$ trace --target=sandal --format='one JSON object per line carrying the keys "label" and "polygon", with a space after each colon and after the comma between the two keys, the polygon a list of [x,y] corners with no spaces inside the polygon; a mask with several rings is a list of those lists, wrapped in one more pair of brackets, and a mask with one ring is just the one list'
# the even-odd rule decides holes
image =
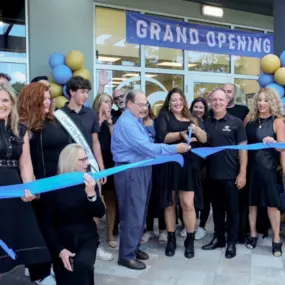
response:
{"label": "sandal", "polygon": [[114,239],[113,241],[109,241],[108,243],[109,247],[114,248],[118,247],[117,246],[117,243]]}
{"label": "sandal", "polygon": [[251,250],[255,248],[257,244],[258,238],[259,237],[248,237],[246,243],[246,247]]}
{"label": "sandal", "polygon": [[282,254],[282,242],[276,243],[273,241],[272,242],[272,254],[276,257],[280,257]]}

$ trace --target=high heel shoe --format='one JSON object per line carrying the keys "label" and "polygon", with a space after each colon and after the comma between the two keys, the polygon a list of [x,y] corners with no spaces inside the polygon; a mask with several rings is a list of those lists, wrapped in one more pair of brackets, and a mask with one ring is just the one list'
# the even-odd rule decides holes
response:
{"label": "high heel shoe", "polygon": [[272,254],[276,257],[280,257],[282,254],[282,242],[276,243],[273,241],[272,242]]}
{"label": "high heel shoe", "polygon": [[258,238],[259,237],[248,237],[246,243],[246,247],[251,250],[255,248],[257,244]]}

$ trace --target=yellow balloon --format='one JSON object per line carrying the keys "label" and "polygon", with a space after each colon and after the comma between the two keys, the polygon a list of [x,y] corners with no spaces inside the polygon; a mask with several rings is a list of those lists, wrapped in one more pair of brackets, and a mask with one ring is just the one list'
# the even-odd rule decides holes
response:
{"label": "yellow balloon", "polygon": [[281,63],[279,57],[273,54],[269,54],[265,56],[261,59],[261,67],[262,71],[266,73],[271,74],[275,73],[275,71],[281,67]]}
{"label": "yellow balloon", "polygon": [[80,76],[87,80],[91,80],[91,74],[86,68],[82,68],[78,70],[77,69],[74,73],[73,71],[73,76]]}
{"label": "yellow balloon", "polygon": [[60,97],[57,97],[54,99],[55,101],[56,108],[60,108],[64,107],[64,106],[68,101],[68,99],[63,96],[58,96]]}
{"label": "yellow balloon", "polygon": [[74,50],[67,54],[67,55],[65,59],[65,62],[68,67],[73,71],[75,71],[79,69],[83,68],[84,64],[84,56],[81,52],[77,50]]}
{"label": "yellow balloon", "polygon": [[63,95],[63,87],[60,85],[56,83],[52,82],[50,82],[51,92],[52,99],[53,98],[55,98]]}
{"label": "yellow balloon", "polygon": [[285,67],[282,67],[280,68],[275,72],[274,77],[275,80],[278,84],[283,86],[284,84],[285,86]]}

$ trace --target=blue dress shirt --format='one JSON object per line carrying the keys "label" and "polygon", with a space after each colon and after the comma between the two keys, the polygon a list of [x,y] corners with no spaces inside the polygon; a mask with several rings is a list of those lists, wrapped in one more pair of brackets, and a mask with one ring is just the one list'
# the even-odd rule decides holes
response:
{"label": "blue dress shirt", "polygon": [[131,163],[152,158],[157,156],[173,154],[177,153],[176,145],[158,144],[151,142],[148,134],[143,124],[141,119],[136,118],[127,108],[120,117],[116,123],[113,131],[111,143],[111,149],[113,156],[113,160],[116,162],[127,162]]}

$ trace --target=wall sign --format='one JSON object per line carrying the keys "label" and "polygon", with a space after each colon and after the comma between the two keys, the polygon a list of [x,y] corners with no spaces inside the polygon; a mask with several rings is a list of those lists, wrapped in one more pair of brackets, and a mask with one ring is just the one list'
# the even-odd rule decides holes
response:
{"label": "wall sign", "polygon": [[228,54],[260,58],[269,53],[273,53],[273,36],[262,33],[247,32],[206,26],[188,23],[181,21],[169,20],[153,16],[145,15],[135,12],[126,12],[126,39],[128,43],[147,45],[178,49],[207,52],[212,53]]}

